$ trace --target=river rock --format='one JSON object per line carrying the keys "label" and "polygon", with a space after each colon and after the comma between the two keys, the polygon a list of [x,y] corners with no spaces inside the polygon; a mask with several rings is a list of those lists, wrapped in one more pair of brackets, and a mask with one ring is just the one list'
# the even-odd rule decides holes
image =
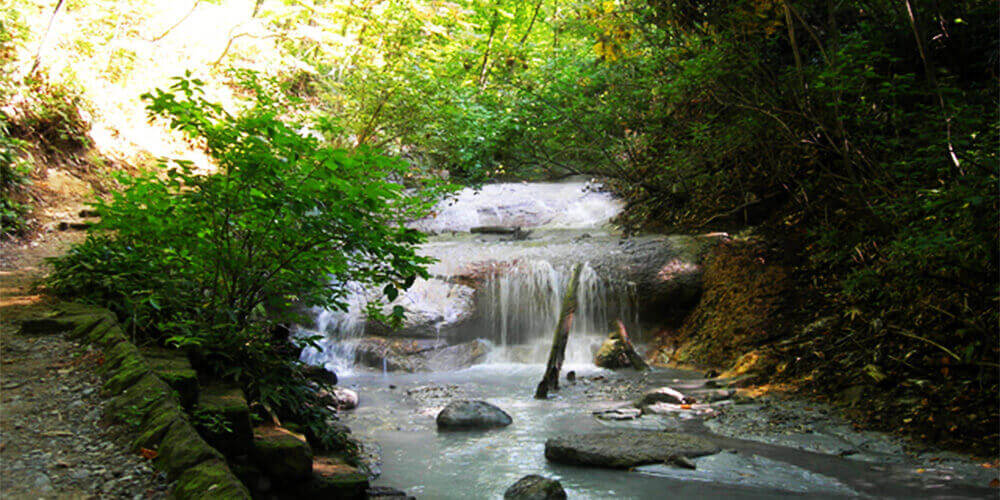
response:
{"label": "river rock", "polygon": [[600,367],[610,369],[616,369],[625,368],[631,366],[628,354],[628,346],[621,339],[608,338],[602,345],[594,357],[594,364]]}
{"label": "river rock", "polygon": [[552,462],[575,465],[585,465],[612,468],[626,468],[647,464],[662,463],[674,456],[697,457],[718,453],[721,449],[706,438],[690,434],[669,432],[634,430],[620,430],[562,436],[548,439],[545,444],[545,457]]}
{"label": "river rock", "polygon": [[537,475],[529,475],[522,478],[505,491],[504,496],[504,500],[563,500],[567,498],[566,492],[558,481],[550,479]]}
{"label": "river rock", "polygon": [[642,396],[637,405],[642,406],[650,405],[658,403],[685,404],[693,403],[694,401],[678,391],[669,387],[661,387],[646,392]]}
{"label": "river rock", "polygon": [[333,387],[333,395],[337,402],[337,408],[341,410],[348,410],[356,408],[359,403],[359,395],[353,390],[341,387]]}
{"label": "river rock", "polygon": [[439,430],[457,430],[486,429],[504,427],[512,424],[512,418],[506,412],[495,406],[482,401],[459,400],[449,403],[437,416],[436,421]]}

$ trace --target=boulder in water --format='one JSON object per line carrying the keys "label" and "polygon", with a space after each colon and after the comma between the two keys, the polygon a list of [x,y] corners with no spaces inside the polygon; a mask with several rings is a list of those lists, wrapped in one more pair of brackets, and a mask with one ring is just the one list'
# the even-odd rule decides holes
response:
{"label": "boulder in water", "polygon": [[359,403],[359,395],[353,390],[341,387],[333,387],[333,395],[337,402],[337,408],[341,410],[348,410],[356,408]]}
{"label": "boulder in water", "polygon": [[500,428],[510,425],[512,421],[511,416],[499,408],[483,401],[457,400],[448,404],[437,416],[436,421],[439,430],[466,430]]}
{"label": "boulder in water", "polygon": [[718,453],[721,449],[707,438],[690,434],[669,432],[637,430],[621,430],[615,431],[570,435],[551,438],[545,442],[545,456],[549,461],[566,464],[594,466],[612,468],[627,468],[640,465],[661,463],[674,456],[697,457]]}
{"label": "boulder in water", "polygon": [[648,368],[645,362],[634,349],[625,332],[623,324],[619,321],[619,329],[610,333],[608,338],[595,355],[594,360],[595,365],[605,368],[612,369],[616,369],[630,367],[640,370]]}
{"label": "boulder in water", "polygon": [[645,392],[636,406],[644,406],[659,403],[682,404],[689,404],[695,401],[674,389],[669,387],[661,387]]}
{"label": "boulder in water", "polygon": [[523,477],[504,492],[504,500],[563,500],[567,498],[566,492],[558,481],[550,479],[537,475],[529,475]]}

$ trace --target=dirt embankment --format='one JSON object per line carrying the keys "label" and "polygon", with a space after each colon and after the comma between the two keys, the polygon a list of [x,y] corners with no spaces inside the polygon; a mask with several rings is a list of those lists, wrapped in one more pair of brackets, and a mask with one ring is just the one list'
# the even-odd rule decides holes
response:
{"label": "dirt embankment", "polygon": [[786,248],[769,244],[762,238],[723,241],[710,252],[704,263],[704,290],[702,298],[677,330],[662,332],[650,358],[658,361],[669,359],[672,364],[721,371],[726,376],[743,376],[745,385],[760,393],[770,390],[789,391],[834,404],[854,423],[864,428],[886,431],[909,437],[916,446],[932,445],[985,457],[998,456],[997,419],[996,395],[980,394],[981,389],[971,383],[964,386],[967,393],[958,399],[944,396],[953,380],[935,367],[918,366],[922,358],[912,359],[913,371],[889,371],[877,367],[877,343],[895,341],[888,335],[881,339],[860,338],[847,327],[850,312],[840,311],[810,285],[809,275],[790,262]]}

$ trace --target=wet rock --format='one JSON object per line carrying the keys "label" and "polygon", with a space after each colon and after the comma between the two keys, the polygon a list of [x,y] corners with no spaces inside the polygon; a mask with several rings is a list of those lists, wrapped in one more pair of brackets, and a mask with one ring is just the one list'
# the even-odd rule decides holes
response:
{"label": "wet rock", "polygon": [[504,496],[504,500],[562,500],[567,498],[566,492],[558,481],[550,479],[537,475],[528,475],[519,480],[505,491]]}
{"label": "wet rock", "polygon": [[682,404],[688,404],[694,401],[673,388],[667,387],[662,387],[645,392],[636,405],[643,406],[659,403]]}
{"label": "wet rock", "polygon": [[486,429],[504,427],[513,423],[510,415],[494,405],[481,401],[458,400],[450,403],[437,415],[436,421],[439,430],[455,430]]}
{"label": "wet rock", "polygon": [[322,366],[307,365],[303,367],[303,373],[307,378],[328,384],[333,385],[337,384],[338,380],[336,373],[331,370],[329,370]]}
{"label": "wet rock", "polygon": [[576,375],[575,371],[570,370],[572,371],[567,372],[566,377],[567,381],[570,382],[575,382],[576,380]]}
{"label": "wet rock", "polygon": [[680,455],[671,455],[663,462],[667,465],[675,466],[681,468],[692,470],[696,470],[697,468],[696,464],[691,460],[684,456]]}
{"label": "wet rock", "polygon": [[404,491],[385,486],[373,486],[366,491],[367,499],[370,500],[405,500],[413,498],[407,495]]}
{"label": "wet rock", "polygon": [[353,390],[341,387],[333,387],[333,395],[337,402],[337,408],[343,410],[348,410],[356,408],[359,403],[359,395]]}
{"label": "wet rock", "polygon": [[413,372],[431,370],[450,370],[464,368],[481,361],[492,348],[491,343],[478,339],[448,347],[437,343],[427,348],[425,343],[415,339],[404,340],[372,337],[360,340],[355,351],[356,361],[373,368],[394,371]]}
{"label": "wet rock", "polygon": [[620,421],[621,420],[633,420],[639,418],[641,415],[641,410],[636,408],[621,408],[617,409],[595,412],[593,414],[596,418],[604,420]]}
{"label": "wet rock", "polygon": [[548,460],[559,463],[575,465],[587,465],[611,468],[625,468],[646,464],[661,463],[673,456],[696,457],[718,453],[720,449],[708,439],[690,434],[639,430],[622,430],[563,436],[548,439],[545,444],[545,455]]}
{"label": "wet rock", "polygon": [[426,360],[426,367],[432,370],[453,370],[467,367],[482,361],[485,356],[492,350],[492,345],[487,342],[480,339],[477,339],[472,341],[421,354]]}

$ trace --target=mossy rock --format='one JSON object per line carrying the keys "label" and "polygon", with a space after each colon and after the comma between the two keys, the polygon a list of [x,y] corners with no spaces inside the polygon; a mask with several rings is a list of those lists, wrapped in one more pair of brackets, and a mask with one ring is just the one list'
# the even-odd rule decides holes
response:
{"label": "mossy rock", "polygon": [[166,432],[159,446],[159,453],[154,463],[156,467],[164,471],[171,480],[176,478],[186,470],[197,465],[210,460],[224,461],[222,454],[210,446],[187,421],[175,421]]}
{"label": "mossy rock", "polygon": [[106,320],[102,324],[97,327],[88,334],[88,339],[93,343],[105,349],[110,348],[120,343],[129,342],[120,326],[116,323],[105,329],[101,328],[110,320]]}
{"label": "mossy rock", "polygon": [[137,450],[142,448],[157,449],[172,424],[177,421],[184,421],[187,417],[176,401],[165,399],[151,408],[147,413],[140,426],[138,435],[133,442],[133,449]]}
{"label": "mossy rock", "polygon": [[247,499],[251,498],[248,490],[235,476],[223,460],[209,460],[188,469],[179,475],[172,490],[172,497],[179,500],[194,499]]}
{"label": "mossy rock", "polygon": [[313,470],[313,457],[312,450],[304,439],[284,429],[273,427],[255,429],[253,440],[253,459],[263,472],[276,482],[285,483],[308,478]]}
{"label": "mossy rock", "polygon": [[179,406],[176,394],[170,387],[157,377],[147,372],[138,378],[135,383],[110,400],[105,408],[105,415],[114,422],[127,424],[137,428],[147,418],[147,414],[159,403],[167,401]]}
{"label": "mossy rock", "polygon": [[334,457],[318,457],[314,464],[312,477],[299,485],[297,493],[303,498],[365,499],[370,485],[367,475],[358,471],[357,469]]}
{"label": "mossy rock", "polygon": [[187,356],[184,352],[175,349],[153,348],[142,348],[141,351],[153,372],[179,393],[182,405],[188,409],[192,408],[198,399],[199,390],[197,373],[192,366]]}
{"label": "mossy rock", "polygon": [[62,316],[57,312],[50,312],[43,316],[29,319],[22,322],[20,330],[20,333],[26,335],[37,335],[56,334],[71,331],[81,325],[92,325],[99,321],[105,319],[104,316],[94,315]]}
{"label": "mossy rock", "polygon": [[144,376],[150,372],[149,368],[144,359],[140,357],[128,357],[123,360],[119,366],[108,370],[105,373],[110,376],[104,383],[102,387],[103,394],[113,395],[120,394],[137,382]]}
{"label": "mossy rock", "polygon": [[250,410],[242,390],[236,385],[221,383],[214,383],[202,387],[199,391],[197,404],[193,412],[197,426],[203,437],[222,452],[230,456],[236,456],[248,453],[252,449],[253,433],[250,417]]}
{"label": "mossy rock", "polygon": [[61,314],[67,316],[88,315],[102,315],[113,319],[113,313],[106,308],[98,306],[73,302],[59,302],[53,306]]}
{"label": "mossy rock", "polygon": [[104,350],[104,361],[97,369],[97,373],[102,376],[107,377],[114,375],[118,369],[127,364],[132,365],[145,364],[145,359],[139,350],[131,342],[121,342],[113,346]]}

